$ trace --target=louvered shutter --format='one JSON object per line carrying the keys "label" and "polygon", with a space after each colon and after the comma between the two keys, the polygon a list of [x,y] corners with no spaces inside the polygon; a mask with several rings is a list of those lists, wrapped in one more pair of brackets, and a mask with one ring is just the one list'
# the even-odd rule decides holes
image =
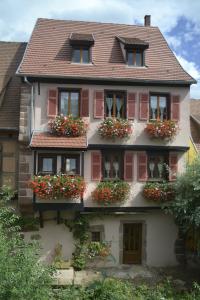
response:
{"label": "louvered shutter", "polygon": [[134,163],[133,157],[134,159],[134,157],[132,152],[128,151],[126,151],[124,155],[124,180],[129,181],[133,181]]}
{"label": "louvered shutter", "polygon": [[88,117],[89,115],[89,90],[82,90],[81,93],[80,109],[80,116],[83,117]]}
{"label": "louvered shutter", "polygon": [[178,95],[172,95],[171,98],[171,119],[177,122],[180,120],[180,96]]}
{"label": "louvered shutter", "polygon": [[137,167],[138,171],[137,169],[138,175],[138,181],[146,181],[148,179],[147,170],[147,156],[146,152],[139,152],[137,155]]}
{"label": "louvered shutter", "polygon": [[133,120],[135,118],[136,114],[136,94],[132,92],[129,92],[127,96],[127,117],[128,119]]}
{"label": "louvered shutter", "polygon": [[47,113],[48,117],[55,117],[57,115],[58,111],[58,93],[56,89],[50,89],[48,92],[48,96]]}
{"label": "louvered shutter", "polygon": [[101,172],[102,174],[101,170],[102,156],[100,151],[94,151],[92,152],[91,153],[91,180],[93,181],[97,181],[101,180]]}
{"label": "louvered shutter", "polygon": [[172,181],[176,180],[178,168],[178,157],[177,153],[175,153],[171,152],[169,155],[169,180]]}
{"label": "louvered shutter", "polygon": [[139,119],[144,121],[148,120],[149,114],[149,94],[147,93],[140,93],[139,98]]}
{"label": "louvered shutter", "polygon": [[100,91],[95,91],[94,94],[94,118],[104,118],[104,92],[99,90]]}

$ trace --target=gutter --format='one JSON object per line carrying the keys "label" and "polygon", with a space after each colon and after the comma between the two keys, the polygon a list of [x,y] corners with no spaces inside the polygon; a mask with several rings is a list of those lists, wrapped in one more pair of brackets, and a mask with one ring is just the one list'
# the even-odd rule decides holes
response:
{"label": "gutter", "polygon": [[34,127],[35,129],[35,124],[34,119],[35,121],[34,106],[34,98],[33,83],[29,82],[26,76],[24,76],[24,82],[28,84],[30,87],[31,85],[31,110],[30,114],[29,127],[29,133],[30,137],[31,137],[33,129]]}

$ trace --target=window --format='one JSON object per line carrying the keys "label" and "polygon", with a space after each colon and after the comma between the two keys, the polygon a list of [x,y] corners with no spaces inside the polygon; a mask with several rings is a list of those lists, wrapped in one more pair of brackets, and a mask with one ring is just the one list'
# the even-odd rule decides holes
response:
{"label": "window", "polygon": [[148,177],[150,181],[153,180],[157,180],[155,181],[162,180],[167,180],[168,178],[168,163],[169,165],[168,153],[154,152],[149,152],[148,155]]}
{"label": "window", "polygon": [[130,66],[143,66],[144,64],[144,51],[140,49],[131,49],[133,50],[128,50],[127,53],[127,64]]}
{"label": "window", "polygon": [[91,234],[91,241],[94,242],[101,242],[101,232],[99,231],[92,231]]}
{"label": "window", "polygon": [[108,117],[125,118],[125,93],[123,92],[117,92],[107,91],[105,94],[105,116]]}
{"label": "window", "polygon": [[164,120],[169,119],[169,100],[167,95],[160,95],[152,94],[150,97],[150,120],[159,120],[163,121]]}
{"label": "window", "polygon": [[71,114],[73,117],[77,117],[81,114],[79,113],[80,109],[80,92],[78,91],[70,91],[64,90],[66,91],[60,91],[60,95],[59,110],[60,114],[67,115]]}
{"label": "window", "polygon": [[89,230],[90,232],[90,240],[93,242],[103,242],[105,239],[104,225],[92,225]]}
{"label": "window", "polygon": [[68,175],[76,175],[80,174],[80,156],[78,155],[67,155],[62,158],[62,172]]}
{"label": "window", "polygon": [[52,174],[56,174],[57,170],[57,157],[53,155],[44,154],[38,156],[38,174],[43,175]]}
{"label": "window", "polygon": [[118,151],[107,151],[103,152],[103,169],[102,167],[103,173],[103,178],[106,179],[119,179],[123,177],[122,163],[122,153]]}
{"label": "window", "polygon": [[90,63],[90,53],[89,48],[81,47],[77,48],[74,48],[73,50],[72,61],[75,63],[86,63],[84,64]]}

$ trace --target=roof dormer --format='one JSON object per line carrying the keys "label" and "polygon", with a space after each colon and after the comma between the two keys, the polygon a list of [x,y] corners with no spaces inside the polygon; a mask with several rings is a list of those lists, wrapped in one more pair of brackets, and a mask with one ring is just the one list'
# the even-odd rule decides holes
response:
{"label": "roof dormer", "polygon": [[70,38],[70,44],[72,47],[72,62],[74,63],[87,64],[91,63],[91,45],[92,47],[94,43],[94,39],[93,34],[77,33],[71,33]]}

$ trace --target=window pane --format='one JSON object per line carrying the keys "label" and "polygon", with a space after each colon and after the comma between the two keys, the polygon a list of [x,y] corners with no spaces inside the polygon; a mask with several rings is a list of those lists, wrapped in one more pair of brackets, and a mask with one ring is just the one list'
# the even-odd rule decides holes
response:
{"label": "window pane", "polygon": [[79,115],[79,93],[75,92],[72,92],[71,95],[71,109],[70,114],[74,115],[72,116],[74,117],[78,117]]}
{"label": "window pane", "polygon": [[159,116],[161,121],[164,121],[162,120],[167,119],[167,105],[166,96],[160,96],[159,100],[160,116]]}
{"label": "window pane", "polygon": [[73,52],[73,59],[72,57],[73,62],[80,63],[81,59],[80,61],[80,49],[74,49]]}
{"label": "window pane", "polygon": [[65,166],[66,170],[65,169],[66,173],[66,174],[70,175],[74,175],[77,174],[76,165],[77,167],[77,159],[75,158],[66,158],[66,162],[65,164],[66,168]]}
{"label": "window pane", "polygon": [[151,96],[150,101],[150,119],[157,119],[157,96]]}
{"label": "window pane", "polygon": [[42,163],[42,172],[53,172],[53,159],[51,158],[43,158]]}
{"label": "window pane", "polygon": [[111,153],[111,152],[109,153],[104,155],[104,164],[103,168],[104,172],[103,172],[105,180],[106,179],[117,179],[121,178],[122,173],[121,171],[120,154],[115,152]]}
{"label": "window pane", "polygon": [[165,155],[162,155],[158,153],[154,153],[156,154],[150,154],[148,158],[148,167],[149,179],[153,179],[160,180],[167,179],[167,173],[166,164],[168,164],[168,162]]}
{"label": "window pane", "polygon": [[127,55],[127,59],[128,65],[133,65],[133,53],[132,52],[128,52]]}
{"label": "window pane", "polygon": [[122,118],[123,116],[124,100],[122,95],[120,94],[116,94],[116,115],[114,115],[118,118]]}
{"label": "window pane", "polygon": [[83,49],[82,52],[82,62],[85,63],[89,63],[89,50],[87,49]]}
{"label": "window pane", "polygon": [[136,51],[136,66],[142,66],[142,52],[140,51]]}
{"label": "window pane", "polygon": [[94,242],[101,242],[101,233],[98,231],[94,231],[96,232],[91,232],[91,241]]}
{"label": "window pane", "polygon": [[69,94],[68,92],[62,92],[60,98],[61,96],[60,105],[61,106],[60,109],[61,114],[66,115],[70,114],[69,113],[68,110]]}

